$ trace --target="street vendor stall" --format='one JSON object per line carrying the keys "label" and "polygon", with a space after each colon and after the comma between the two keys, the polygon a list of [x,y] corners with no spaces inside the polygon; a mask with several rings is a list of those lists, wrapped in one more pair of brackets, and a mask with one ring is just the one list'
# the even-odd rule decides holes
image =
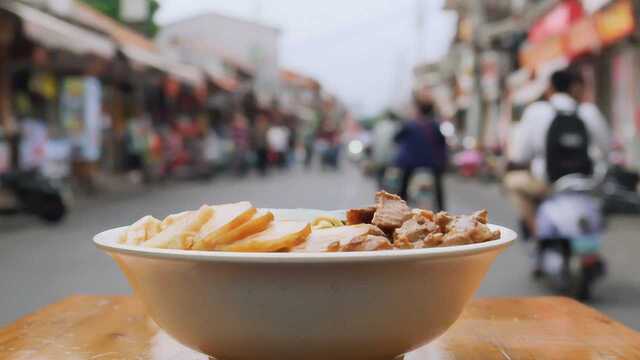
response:
{"label": "street vendor stall", "polygon": [[[5,137],[10,146],[11,168],[19,167],[18,136],[20,125],[15,110],[27,99],[32,103],[35,95],[44,102],[41,111],[48,110],[42,120],[56,120],[57,105],[47,106],[46,101],[56,103],[59,94],[60,76],[73,74],[84,75],[92,68],[113,57],[116,52],[115,44],[108,38],[103,35],[72,24],[32,7],[19,2],[9,1],[0,3],[0,25],[2,32],[0,59],[0,107],[2,129]],[[16,93],[16,88],[21,86],[23,93]]]}

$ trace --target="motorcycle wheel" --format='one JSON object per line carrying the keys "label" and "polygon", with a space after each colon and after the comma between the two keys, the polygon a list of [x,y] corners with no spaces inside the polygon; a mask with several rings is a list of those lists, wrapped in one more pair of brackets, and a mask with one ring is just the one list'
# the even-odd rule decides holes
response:
{"label": "motorcycle wheel", "polygon": [[578,286],[576,290],[576,299],[583,301],[587,301],[591,299],[592,295],[592,287],[596,280],[605,275],[606,271],[606,266],[603,260],[599,258],[593,261],[589,261],[588,263],[583,263],[582,267],[581,276]]}

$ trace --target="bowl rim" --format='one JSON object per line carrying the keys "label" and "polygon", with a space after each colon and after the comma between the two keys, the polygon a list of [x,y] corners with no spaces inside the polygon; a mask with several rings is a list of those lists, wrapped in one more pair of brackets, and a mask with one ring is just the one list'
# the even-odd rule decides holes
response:
{"label": "bowl rim", "polygon": [[[139,257],[175,260],[215,262],[262,263],[315,263],[360,262],[431,259],[466,256],[476,254],[504,249],[516,240],[517,232],[500,225],[488,224],[492,230],[500,230],[502,236],[498,239],[481,243],[443,247],[419,249],[407,249],[376,251],[350,252],[292,252],[288,253],[232,252],[167,249],[149,248],[135,245],[124,245],[117,242],[120,234],[128,227],[124,226],[114,228],[100,232],[93,237],[94,244],[99,248],[111,254],[133,255]],[[290,215],[301,211],[316,215],[321,214],[337,216],[344,214],[344,210],[327,211],[321,210],[297,209],[267,209],[278,213]]]}

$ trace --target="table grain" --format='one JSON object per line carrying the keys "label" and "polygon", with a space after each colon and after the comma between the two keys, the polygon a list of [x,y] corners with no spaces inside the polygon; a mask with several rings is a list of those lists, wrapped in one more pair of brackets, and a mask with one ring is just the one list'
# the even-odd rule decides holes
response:
{"label": "table grain", "polygon": [[[607,317],[601,313],[573,300],[559,297],[538,297],[534,298],[503,298],[474,300],[465,309],[460,319],[439,339],[406,355],[404,360],[447,360],[470,359],[488,360],[543,359],[640,359],[640,334]],[[22,318],[0,330],[0,359],[16,360],[29,359],[101,359],[201,360],[207,357],[180,345],[165,333],[147,316],[141,303],[129,296],[91,296],[77,295],[48,306]]]}

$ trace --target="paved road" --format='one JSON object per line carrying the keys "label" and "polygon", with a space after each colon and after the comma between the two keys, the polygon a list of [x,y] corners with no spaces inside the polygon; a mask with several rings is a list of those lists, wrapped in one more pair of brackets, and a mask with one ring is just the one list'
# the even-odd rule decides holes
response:
{"label": "paved road", "polygon": [[[204,203],[219,203],[248,199],[258,206],[269,207],[346,208],[370,203],[374,189],[370,181],[361,177],[353,168],[340,173],[322,172],[305,173],[301,170],[275,174],[266,179],[250,178],[241,180],[219,179],[210,183],[184,183],[155,188],[134,194],[105,196],[80,204],[64,224],[53,227],[44,225],[33,219],[25,217],[0,219],[0,326],[40,307],[74,293],[114,294],[130,292],[129,287],[111,259],[97,250],[91,242],[91,236],[104,229],[127,223],[148,213],[161,216],[187,208],[194,208]],[[637,219],[614,219],[603,251],[610,260],[611,276],[599,286],[592,305],[632,327],[640,330],[640,260],[640,242],[637,237]],[[485,280],[477,296],[523,296],[549,294],[548,290],[528,278],[528,262],[525,250],[519,243],[500,256]],[[516,218],[497,187],[450,177],[447,181],[450,207],[453,212],[466,212],[485,207],[490,210],[493,222],[513,226]]]}

